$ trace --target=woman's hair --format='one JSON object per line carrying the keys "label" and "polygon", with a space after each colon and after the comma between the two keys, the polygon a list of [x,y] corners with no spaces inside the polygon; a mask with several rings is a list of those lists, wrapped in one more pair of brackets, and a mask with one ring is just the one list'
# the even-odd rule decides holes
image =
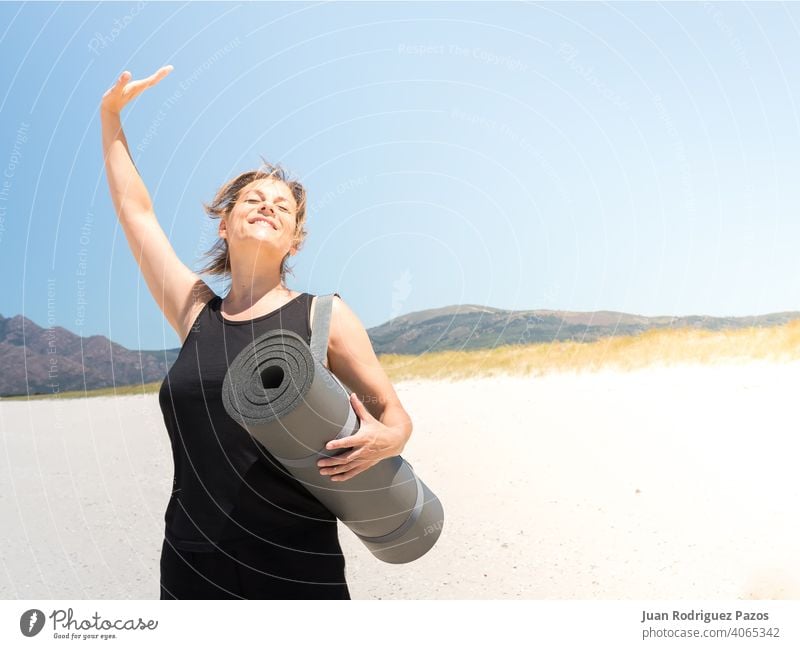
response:
{"label": "woman's hair", "polygon": [[[242,189],[256,180],[271,178],[285,183],[292,193],[297,206],[296,215],[296,225],[293,244],[300,250],[307,234],[304,227],[306,219],[306,190],[300,182],[290,177],[286,170],[278,164],[270,163],[260,156],[264,164],[258,169],[243,173],[228,182],[218,189],[211,203],[203,203],[203,207],[211,219],[228,217]],[[216,243],[202,256],[210,258],[209,262],[199,270],[200,274],[221,275],[229,280],[231,271],[228,246],[226,239],[219,238]],[[288,252],[282,260],[280,268],[281,282],[284,283],[287,270],[291,273],[292,269],[287,267]]]}

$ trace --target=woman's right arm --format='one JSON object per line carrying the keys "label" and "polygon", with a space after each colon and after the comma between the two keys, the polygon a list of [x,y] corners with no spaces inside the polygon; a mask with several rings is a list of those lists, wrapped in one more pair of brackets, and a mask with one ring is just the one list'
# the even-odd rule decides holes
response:
{"label": "woman's right arm", "polygon": [[127,72],[120,76],[116,83],[103,97],[100,109],[103,148],[106,173],[113,204],[130,247],[153,297],[166,318],[183,343],[199,310],[214,294],[202,279],[181,262],[160,225],[154,211],[150,196],[133,162],[121,124],[121,109],[133,98],[168,74],[172,66],[166,66],[146,80],[127,83],[129,76]]}

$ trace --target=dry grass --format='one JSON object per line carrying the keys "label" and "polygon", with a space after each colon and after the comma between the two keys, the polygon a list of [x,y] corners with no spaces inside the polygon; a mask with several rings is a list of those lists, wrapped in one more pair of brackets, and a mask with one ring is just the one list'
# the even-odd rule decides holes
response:
{"label": "dry grass", "polygon": [[672,365],[692,363],[707,364],[737,360],[766,360],[787,361],[800,359],[800,319],[783,325],[767,328],[753,328],[725,331],[711,331],[692,329],[652,330],[633,336],[610,337],[587,343],[567,342],[521,345],[509,345],[487,350],[438,352],[419,356],[385,355],[381,357],[382,364],[393,381],[413,379],[459,379],[477,376],[546,374],[552,372],[577,371],[592,371],[604,368],[631,370],[657,365]]}
{"label": "dry grass", "polygon": [[[654,365],[707,364],[732,361],[761,360],[788,361],[800,359],[800,319],[780,326],[765,328],[756,327],[726,331],[709,331],[692,329],[653,330],[633,336],[610,337],[587,343],[567,342],[503,346],[484,350],[435,352],[418,356],[390,354],[380,355],[381,364],[393,382],[418,379],[448,379],[455,380],[479,376],[516,375],[540,375],[553,372],[578,371],[592,371],[606,368],[632,370]],[[95,396],[115,396],[158,392],[161,381],[148,384],[101,389],[87,392],[79,391],[27,397],[7,397],[3,399],[76,398]]]}

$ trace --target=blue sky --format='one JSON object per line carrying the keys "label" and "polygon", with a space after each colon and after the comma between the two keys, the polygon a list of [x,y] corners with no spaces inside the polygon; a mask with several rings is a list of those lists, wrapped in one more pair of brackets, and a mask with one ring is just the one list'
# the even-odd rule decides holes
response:
{"label": "blue sky", "polygon": [[[124,109],[123,124],[134,159],[153,197],[159,220],[183,261],[196,270],[217,231],[201,207],[228,178],[259,165],[260,156],[284,164],[309,190],[308,238],[287,281],[293,290],[341,294],[368,328],[406,312],[468,302],[512,309],[616,310],[648,315],[675,314],[747,315],[800,309],[798,276],[800,165],[800,8],[797,4],[619,3],[121,3],[0,3],[0,272],[8,279],[0,304],[3,317],[22,313],[42,326],[59,325],[83,335],[102,334],[130,348],[158,349],[179,343],[148,291],[113,212],[105,178],[97,108],[102,95],[124,69],[139,79],[170,63],[174,72]],[[220,293],[224,285],[206,278]]]}

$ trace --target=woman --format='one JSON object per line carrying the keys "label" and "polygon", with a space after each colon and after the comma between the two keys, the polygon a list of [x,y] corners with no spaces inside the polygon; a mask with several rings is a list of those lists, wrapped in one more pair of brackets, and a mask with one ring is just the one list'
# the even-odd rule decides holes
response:
{"label": "woman", "polygon": [[[209,252],[212,261],[202,271],[230,278],[230,288],[223,299],[178,259],[156,218],[149,195],[130,156],[120,122],[121,109],[144,90],[159,83],[173,68],[167,65],[145,80],[133,81],[126,70],[102,97],[101,116],[106,173],[113,203],[130,246],[153,297],[183,344],[160,389],[159,402],[172,446],[174,465],[173,491],[165,515],[165,533],[160,564],[162,598],[350,599],[335,517],[223,410],[221,386],[228,365],[249,342],[269,329],[287,328],[310,340],[313,295],[288,289],[285,284],[286,261],[300,249],[305,238],[306,194],[303,186],[274,165],[244,173],[225,184],[205,210],[219,221],[219,240]],[[413,426],[376,356],[363,325],[341,297],[333,300],[327,358],[328,368],[352,390],[351,403],[361,422],[357,434],[327,446],[351,450],[319,462],[320,472],[334,481],[346,481],[384,459],[402,453]]]}

